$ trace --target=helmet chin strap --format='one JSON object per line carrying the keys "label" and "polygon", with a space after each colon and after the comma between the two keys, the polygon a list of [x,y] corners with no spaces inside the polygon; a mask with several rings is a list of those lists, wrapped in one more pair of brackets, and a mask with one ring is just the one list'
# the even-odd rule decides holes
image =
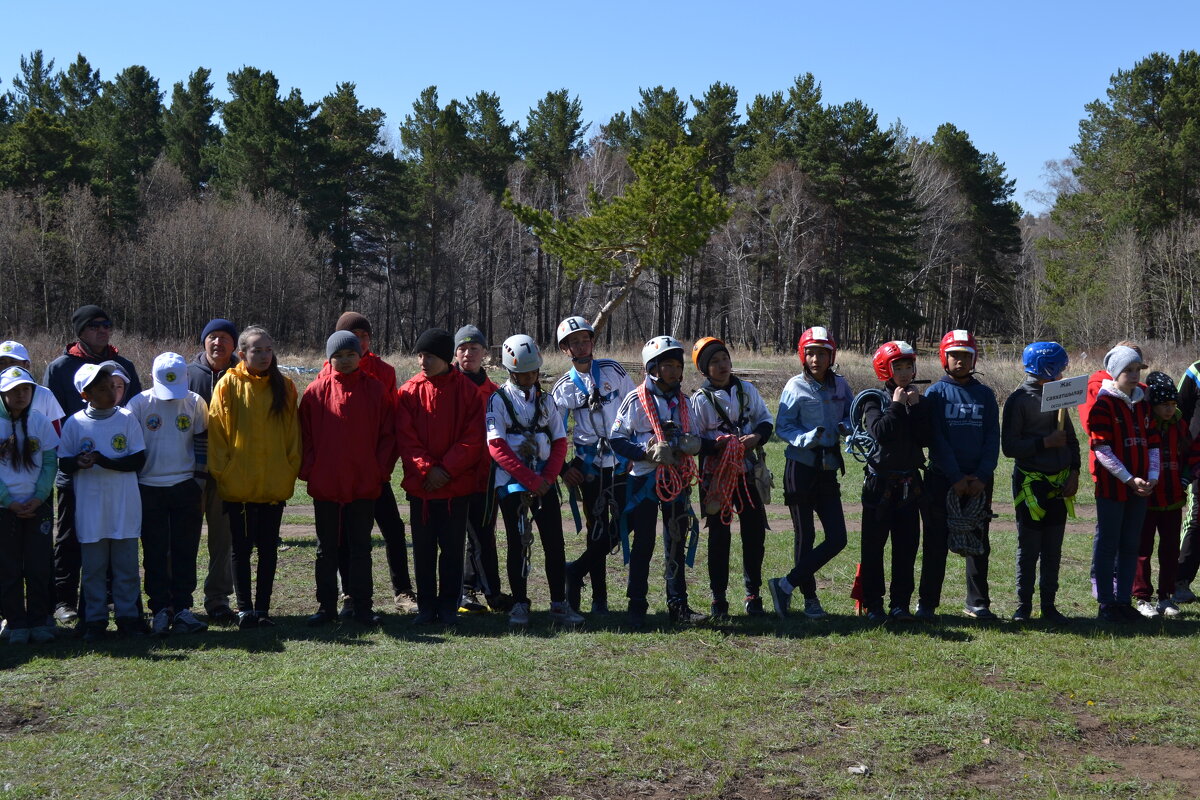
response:
{"label": "helmet chin strap", "polygon": [[570,360],[574,363],[578,363],[580,364],[587,363],[593,360],[593,358],[590,354],[589,356],[585,358],[572,356]]}

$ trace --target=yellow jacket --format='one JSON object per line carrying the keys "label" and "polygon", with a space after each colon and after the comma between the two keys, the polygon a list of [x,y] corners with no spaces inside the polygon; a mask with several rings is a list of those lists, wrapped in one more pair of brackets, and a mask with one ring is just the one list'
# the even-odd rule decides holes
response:
{"label": "yellow jacket", "polygon": [[208,430],[208,467],[217,484],[222,499],[229,502],[271,503],[284,501],[292,497],[301,462],[301,441],[297,415],[297,394],[293,382],[285,377],[287,400],[281,413],[271,414],[272,394],[268,377],[252,375],[243,363],[238,363],[225,374],[215,387],[209,407]]}

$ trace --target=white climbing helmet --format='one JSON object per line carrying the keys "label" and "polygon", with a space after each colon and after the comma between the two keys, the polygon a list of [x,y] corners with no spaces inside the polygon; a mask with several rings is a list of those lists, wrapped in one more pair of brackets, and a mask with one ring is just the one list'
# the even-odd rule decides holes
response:
{"label": "white climbing helmet", "polygon": [[502,344],[502,364],[510,372],[519,373],[541,369],[543,360],[536,342],[531,336],[524,334],[519,334],[508,337]]}
{"label": "white climbing helmet", "polygon": [[650,339],[642,349],[642,361],[647,371],[663,356],[672,351],[678,351],[677,356],[682,363],[684,359],[684,347],[680,341],[668,335],[661,335]]}
{"label": "white climbing helmet", "polygon": [[574,333],[580,331],[585,331],[595,336],[595,332],[593,327],[583,316],[570,316],[561,321],[557,329],[557,344],[561,346],[562,342],[569,336]]}

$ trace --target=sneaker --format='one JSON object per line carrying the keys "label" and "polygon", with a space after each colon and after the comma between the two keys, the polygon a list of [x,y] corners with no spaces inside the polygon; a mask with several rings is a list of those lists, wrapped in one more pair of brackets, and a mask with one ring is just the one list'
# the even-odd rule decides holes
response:
{"label": "sneaker", "polygon": [[216,607],[211,610],[206,611],[206,615],[211,623],[226,624],[231,624],[238,621],[238,614],[232,610],[229,606],[225,605]]}
{"label": "sneaker", "polygon": [[319,609],[306,619],[306,624],[310,627],[316,627],[324,625],[334,621],[338,616],[326,609]]}
{"label": "sneaker", "polygon": [[1160,612],[1153,602],[1148,600],[1138,599],[1135,606],[1138,613],[1143,617],[1150,619],[1154,619],[1160,617]]}
{"label": "sneaker", "polygon": [[427,610],[425,611],[419,611],[416,615],[414,622],[415,625],[433,625],[438,619],[436,612],[431,610]]}
{"label": "sneaker", "polygon": [[270,628],[277,627],[277,623],[272,619],[266,611],[256,611],[255,614],[257,627],[261,627]]}
{"label": "sneaker", "polygon": [[459,619],[458,610],[455,606],[454,608],[443,608],[439,610],[438,617],[440,623],[445,626],[457,626]]}
{"label": "sneaker", "polygon": [[52,642],[56,639],[56,634],[54,626],[40,626],[30,629],[30,639],[32,643],[39,644],[44,644]]}
{"label": "sneaker", "polygon": [[780,583],[782,578],[773,578],[767,581],[768,591],[772,600],[776,614],[782,619],[786,619],[788,615],[791,597],[790,593],[784,591]]}
{"label": "sneaker", "polygon": [[669,616],[672,622],[688,625],[702,623],[708,619],[705,615],[692,609],[686,602],[669,605]]}
{"label": "sneaker", "polygon": [[338,614],[340,619],[347,621],[353,618],[355,610],[353,600],[348,596],[343,596]]}
{"label": "sneaker", "polygon": [[154,613],[151,624],[151,634],[160,637],[165,637],[169,635],[170,631],[170,611],[166,607]]}
{"label": "sneaker", "polygon": [[920,622],[933,624],[939,622],[939,617],[935,609],[919,604],[913,616]]}
{"label": "sneaker", "polygon": [[865,616],[868,623],[876,625],[884,624],[888,620],[889,616],[882,611],[882,609],[869,609]]}
{"label": "sneaker", "polygon": [[1125,618],[1121,613],[1117,604],[1106,604],[1099,607],[1097,615],[1097,619],[1102,622],[1115,623],[1124,622]]}
{"label": "sneaker", "polygon": [[996,621],[999,617],[986,606],[965,606],[964,611],[965,615],[973,619],[981,621]]}
{"label": "sneaker", "polygon": [[198,619],[190,608],[185,608],[176,613],[173,622],[173,630],[179,633],[188,634],[206,632],[208,628],[208,624]]}
{"label": "sneaker", "polygon": [[488,609],[486,604],[480,600],[478,593],[473,590],[465,591],[460,602],[459,613],[485,613]]}
{"label": "sneaker", "polygon": [[239,629],[252,629],[257,627],[257,617],[254,611],[240,611],[238,614],[238,625]]}
{"label": "sneaker", "polygon": [[54,613],[55,620],[62,625],[67,626],[77,621],[78,615],[76,608],[66,603],[59,603],[56,607]]}
{"label": "sneaker", "polygon": [[559,625],[574,626],[582,624],[585,621],[583,616],[574,611],[568,603],[563,601],[551,603],[550,613],[552,622]]}
{"label": "sneaker", "polygon": [[1029,622],[1032,616],[1032,610],[1030,605],[1026,604],[1020,604],[1011,617],[1012,621],[1020,623]]}
{"label": "sneaker", "polygon": [[509,616],[509,622],[510,626],[519,627],[525,627],[529,625],[530,604],[523,602],[515,602],[511,610]]}
{"label": "sneaker", "polygon": [[747,615],[753,617],[766,615],[762,599],[760,596],[756,595],[747,595],[744,600],[744,609]]}
{"label": "sneaker", "polygon": [[0,640],[6,641],[8,639],[11,632],[7,619],[0,620]]}
{"label": "sneaker", "polygon": [[13,645],[25,645],[29,644],[31,635],[30,629],[27,628],[11,629],[9,639],[9,643]]}
{"label": "sneaker", "polygon": [[513,603],[513,598],[509,595],[502,592],[487,597],[487,605],[493,612],[506,614],[511,610]]}
{"label": "sneaker", "polygon": [[82,638],[84,642],[93,643],[104,639],[107,634],[107,622],[95,622],[85,624]]}
{"label": "sneaker", "polygon": [[725,620],[729,620],[729,605],[727,601],[713,601],[710,606],[710,617],[714,619]]}
{"label": "sneaker", "polygon": [[590,607],[590,613],[593,615],[607,615],[610,613],[608,605],[605,600],[593,600]]}
{"label": "sneaker", "polygon": [[397,593],[394,598],[394,605],[397,611],[407,614],[414,614],[419,612],[416,595],[410,591]]}
{"label": "sneaker", "polygon": [[811,619],[822,619],[828,616],[817,597],[805,598],[804,611],[805,616]]}
{"label": "sneaker", "polygon": [[1064,625],[1069,624],[1070,620],[1055,607],[1052,605],[1043,607],[1041,611],[1041,617],[1044,622],[1054,625]]}
{"label": "sneaker", "polygon": [[118,633],[128,636],[137,638],[146,636],[149,632],[143,617],[116,618],[116,626]]}
{"label": "sneaker", "polygon": [[1197,597],[1192,591],[1189,583],[1177,583],[1173,598],[1177,604],[1183,604],[1192,603],[1197,601]]}
{"label": "sneaker", "polygon": [[1175,617],[1179,615],[1181,611],[1177,604],[1170,598],[1166,598],[1159,601],[1157,605],[1157,609],[1160,614],[1165,617]]}
{"label": "sneaker", "polygon": [[381,625],[383,620],[382,616],[373,609],[368,608],[364,610],[355,612],[352,619],[358,624],[369,627],[373,627]]}
{"label": "sneaker", "polygon": [[645,628],[646,624],[646,609],[640,609],[630,608],[628,611],[628,624],[631,630],[641,630]]}
{"label": "sneaker", "polygon": [[1137,608],[1127,603],[1117,603],[1113,605],[1119,617],[1125,622],[1140,623],[1145,619]]}
{"label": "sneaker", "polygon": [[909,624],[915,622],[916,618],[911,614],[907,608],[903,607],[896,607],[891,609],[888,615],[888,619],[894,622]]}

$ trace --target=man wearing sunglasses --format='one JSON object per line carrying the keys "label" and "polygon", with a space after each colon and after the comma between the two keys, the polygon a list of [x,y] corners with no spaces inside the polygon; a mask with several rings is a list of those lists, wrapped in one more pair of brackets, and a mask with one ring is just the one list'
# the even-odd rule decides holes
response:
{"label": "man wearing sunglasses", "polygon": [[[80,394],[74,387],[74,375],[83,364],[116,363],[128,380],[122,403],[140,394],[142,389],[135,366],[110,345],[113,323],[108,314],[97,305],[85,305],[75,311],[70,318],[77,340],[65,348],[63,353],[47,366],[42,382],[54,395],[64,411],[64,419],[83,409],[85,404]],[[80,571],[80,547],[75,533],[74,518],[75,504],[70,478],[60,471],[56,479],[58,499],[57,528],[54,544],[55,619],[64,625],[76,622]],[[54,420],[57,428],[62,420]]]}

